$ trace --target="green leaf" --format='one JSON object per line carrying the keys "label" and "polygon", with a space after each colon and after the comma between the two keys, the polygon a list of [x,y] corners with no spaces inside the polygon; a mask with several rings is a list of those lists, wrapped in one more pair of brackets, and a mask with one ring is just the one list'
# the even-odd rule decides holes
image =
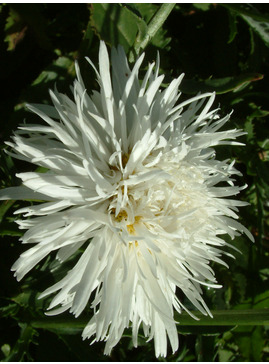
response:
{"label": "green leaf", "polygon": [[231,12],[229,12],[229,24],[230,32],[229,37],[228,44],[232,43],[232,42],[235,38],[237,34],[237,17],[235,13]]}
{"label": "green leaf", "polygon": [[29,306],[29,302],[31,295],[32,295],[30,291],[25,291],[16,296],[12,298],[12,301],[19,305],[20,306],[24,307],[28,307]]}
{"label": "green leaf", "polygon": [[94,34],[91,24],[91,21],[89,20],[86,27],[83,38],[79,47],[78,53],[80,58],[81,57],[88,56],[91,46]]}
{"label": "green leaf", "polygon": [[238,347],[233,341],[234,333],[231,331],[227,331],[227,332],[223,334],[218,343],[218,357],[220,362],[230,361],[234,361],[238,351]]}
{"label": "green leaf", "polygon": [[236,310],[251,309],[252,307],[255,309],[264,309],[268,310],[269,306],[269,290],[265,290],[267,291],[257,294],[254,298],[249,298],[241,303],[233,307]]}
{"label": "green leaf", "polygon": [[32,84],[32,86],[36,86],[40,84],[53,84],[52,82],[56,80],[57,79],[62,80],[65,78],[65,74],[68,73],[73,77],[74,76],[74,72],[72,71],[72,67],[74,63],[73,60],[68,57],[59,57],[59,58],[43,71],[41,73],[38,77]]}
{"label": "green leaf", "polygon": [[269,290],[266,290],[268,291],[262,293],[255,296],[254,305],[255,308],[269,308]]}
{"label": "green leaf", "polygon": [[233,361],[232,359],[234,355],[233,351],[227,349],[223,349],[219,348],[218,352],[219,358],[219,362],[229,362]]}
{"label": "green leaf", "polygon": [[[71,56],[60,56],[41,72],[37,78],[26,89],[23,93],[21,97],[23,99],[28,101],[26,102],[34,102],[41,103],[49,98],[49,89],[53,89],[56,85],[62,92],[61,85],[67,89],[75,76],[75,72],[74,61],[73,57]],[[20,113],[25,106],[24,104],[20,104],[15,113]],[[29,118],[31,114],[27,112],[28,118]]]}
{"label": "green leaf", "polygon": [[29,325],[25,323],[20,323],[19,325],[21,329],[20,336],[15,345],[12,349],[10,353],[3,361],[25,361],[25,357],[29,361],[31,358],[29,352],[29,345],[33,342],[35,337],[37,334],[36,330]]}
{"label": "green leaf", "polygon": [[0,308],[0,316],[3,317],[13,317],[18,313],[19,307],[16,303],[11,303],[5,306],[1,307]]}
{"label": "green leaf", "polygon": [[[14,200],[7,200],[2,202],[1,201],[0,208],[0,223],[2,222],[3,218],[4,217],[6,213],[9,209],[15,202]],[[2,224],[1,225],[2,227]]]}
{"label": "green leaf", "polygon": [[196,9],[204,11],[208,11],[210,8],[212,4],[210,3],[194,3],[193,5]]}
{"label": "green leaf", "polygon": [[[144,19],[138,10],[137,6],[136,6],[133,4],[124,4],[126,10],[132,12],[132,14],[136,21],[136,24],[138,28],[138,33],[136,38],[136,42],[140,42],[145,36],[147,32],[147,25]],[[140,5],[138,4],[137,4],[138,6]]]}
{"label": "green leaf", "polygon": [[[138,3],[137,6],[142,15],[146,22],[148,24],[156,13],[159,7],[158,4],[146,3]],[[164,27],[160,27],[156,33],[150,41],[153,46],[163,49],[165,47],[170,43],[171,39],[171,38],[166,36],[166,31]],[[142,37],[140,37],[141,39],[142,41]],[[139,41],[137,38],[137,42]]]}
{"label": "green leaf", "polygon": [[120,3],[119,5],[124,7],[128,10],[132,12],[134,16],[135,15],[138,18],[143,20],[143,18],[140,11],[139,10],[138,5],[139,7],[139,4],[131,3]]}
{"label": "green leaf", "polygon": [[164,3],[159,8],[153,17],[148,25],[147,31],[143,38],[141,38],[135,42],[134,46],[135,54],[139,54],[140,50],[144,50],[147,45],[150,41],[157,33],[161,28],[163,24],[173,9],[175,5],[176,4]]}
{"label": "green leaf", "polygon": [[138,22],[141,26],[141,22],[137,21],[137,15],[134,15],[134,13],[125,7],[123,7],[118,4],[106,3],[92,3],[92,10],[90,19],[91,25],[101,40],[105,40],[109,44],[116,47],[120,44],[124,47],[126,54],[134,43],[138,31]]}
{"label": "green leaf", "polygon": [[16,184],[16,178],[14,177],[17,171],[14,164],[13,160],[10,155],[7,154],[4,150],[0,150],[0,172],[4,173],[3,174],[3,178],[1,175],[1,187],[8,187],[13,185]]}
{"label": "green leaf", "polygon": [[12,4],[11,7],[10,17],[9,18],[5,29],[7,34],[11,34],[5,39],[9,41],[9,48],[10,50],[14,49],[18,41],[18,37],[20,38],[24,37],[25,33],[29,28],[32,32],[36,40],[40,47],[46,50],[51,50],[52,46],[50,40],[47,35],[47,22],[43,15],[42,15],[40,6],[37,4]]}
{"label": "green leaf", "polygon": [[5,344],[1,346],[1,350],[6,358],[7,357],[8,357],[10,353],[11,349],[9,344]]}
{"label": "green leaf", "polygon": [[22,21],[17,13],[11,8],[9,12],[9,15],[6,21],[5,28],[6,37],[5,37],[4,41],[8,43],[8,49],[6,50],[10,51],[14,50],[17,44],[22,40],[25,35],[26,30],[27,28],[23,25]]}
{"label": "green leaf", "polygon": [[249,16],[243,15],[242,16],[242,17],[254,30],[261,38],[263,40],[267,47],[269,47],[269,21],[267,22],[261,22],[256,20]]}
{"label": "green leaf", "polygon": [[216,350],[215,337],[206,336],[200,335],[197,336],[195,347],[198,360],[198,361],[203,362],[211,362],[215,361],[216,353],[217,355]]}
{"label": "green leaf", "polygon": [[222,6],[228,9],[229,11],[237,13],[239,15],[244,15],[250,17],[255,20],[259,22],[269,22],[269,15],[267,14],[263,14],[260,12],[251,4],[242,3],[238,4],[230,3],[231,4],[220,3],[220,6]]}
{"label": "green leaf", "polygon": [[246,361],[256,361],[260,362],[262,359],[262,350],[264,346],[263,328],[259,326],[255,327],[249,327],[249,329],[245,331],[235,332],[234,334],[234,338],[235,342],[238,346],[241,353],[241,354]]}
{"label": "green leaf", "polygon": [[199,81],[184,79],[179,87],[182,92],[188,94],[196,94],[199,92],[216,92],[217,94],[221,94],[233,91],[235,92],[240,88],[247,86],[251,82],[263,79],[263,75],[256,73],[252,73],[238,76],[221,78],[212,78],[203,81]]}
{"label": "green leaf", "polygon": [[237,14],[241,16],[248,24],[261,38],[268,47],[269,47],[269,15],[260,13],[253,5],[249,4],[221,4],[230,10],[232,15],[233,14]]}
{"label": "green leaf", "polygon": [[24,290],[24,291],[11,299],[14,302],[20,307],[26,309],[35,310],[36,313],[39,309],[44,309],[44,299],[38,299],[40,292],[39,292],[35,290]]}
{"label": "green leaf", "polygon": [[18,231],[18,226],[14,223],[7,222],[3,222],[1,223],[0,232],[0,236],[17,236],[19,237],[23,235],[23,232],[19,230]]}

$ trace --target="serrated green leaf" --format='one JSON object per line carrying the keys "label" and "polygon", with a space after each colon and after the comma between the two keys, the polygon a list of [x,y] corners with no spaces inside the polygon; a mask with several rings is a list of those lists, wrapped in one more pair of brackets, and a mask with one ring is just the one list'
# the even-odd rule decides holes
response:
{"label": "serrated green leaf", "polygon": [[251,82],[263,79],[263,75],[255,73],[252,74],[248,74],[237,76],[221,78],[212,78],[203,81],[199,81],[184,79],[183,80],[179,88],[183,93],[190,94],[196,94],[199,92],[216,92],[217,94],[221,94],[233,91],[236,91],[243,86],[247,86]]}
{"label": "serrated green leaf", "polygon": [[3,317],[13,317],[18,313],[19,307],[16,303],[11,303],[5,306],[1,307],[0,308],[0,316]]}
{"label": "serrated green leaf", "polygon": [[92,26],[99,37],[104,40],[112,46],[116,47],[120,44],[124,47],[126,54],[134,43],[138,30],[137,21],[133,13],[129,10],[117,4],[92,3],[92,10],[90,20]]}
{"label": "serrated green leaf", "polygon": [[251,102],[250,104],[249,102],[249,106],[253,109],[253,111],[249,117],[247,117],[252,119],[258,117],[256,118],[265,117],[269,115],[269,111],[265,110],[261,110],[263,109],[261,107],[256,105],[255,103]]}
{"label": "serrated green leaf", "polygon": [[253,29],[261,38],[263,40],[267,47],[269,47],[269,21],[267,22],[261,22],[254,19],[249,16],[243,15],[242,16],[242,17]]}
{"label": "serrated green leaf", "polygon": [[[23,93],[21,97],[23,99],[28,101],[26,102],[35,102],[42,103],[42,101],[48,99],[49,93],[49,89],[54,89],[55,85],[58,87],[63,84],[64,85],[69,86],[75,75],[74,60],[72,56],[60,56],[41,72],[37,78],[26,89]],[[20,104],[20,107],[17,109],[17,113],[26,106],[24,104]],[[28,112],[28,117],[30,115]]]}
{"label": "serrated green leaf", "polygon": [[27,361],[31,360],[31,358],[29,352],[29,345],[33,342],[34,338],[37,334],[36,330],[29,325],[25,323],[20,323],[19,325],[21,329],[20,336],[15,345],[10,352],[10,353],[3,361],[7,362],[12,361],[25,361],[25,358],[29,359]]}
{"label": "serrated green leaf", "polygon": [[222,6],[233,12],[234,12],[240,15],[244,15],[249,17],[260,22],[269,22],[269,15],[260,13],[253,5],[254,4],[240,3],[237,4],[231,3],[228,4],[222,3],[219,5]]}
{"label": "serrated green leaf", "polygon": [[[23,37],[25,32],[29,29],[33,34],[37,42],[41,48],[47,50],[51,50],[52,46],[50,40],[47,35],[47,28],[46,30],[47,23],[41,11],[39,4],[24,4],[20,3],[16,4],[15,3],[11,5],[11,17],[8,19],[11,19],[7,24],[5,29],[7,33],[14,32],[15,25],[17,31],[17,22],[21,28],[18,36]],[[17,35],[13,33],[13,38]]]}
{"label": "serrated green leaf", "polygon": [[7,17],[5,26],[4,30],[6,35],[4,39],[4,41],[8,43],[8,51],[14,50],[17,44],[22,40],[24,36],[26,31],[26,27],[23,27],[22,21],[21,20],[18,14],[11,8],[9,12],[9,16]]}
{"label": "serrated green leaf", "polygon": [[26,306],[28,306],[31,295],[31,292],[29,291],[27,292],[23,292],[16,296],[17,297],[12,298],[12,301],[19,305],[20,306],[28,307]]}
{"label": "serrated green leaf", "polygon": [[149,42],[153,41],[154,37],[158,35],[158,31],[160,35],[160,31],[164,23],[169,15],[173,9],[175,5],[176,4],[164,3],[158,9],[150,21],[147,28],[147,31],[144,37],[136,41],[134,45],[134,50],[136,54],[139,54],[141,50],[144,50]]}
{"label": "serrated green leaf", "polygon": [[152,3],[138,3],[137,2],[136,7],[147,24],[148,24],[158,9],[159,8],[158,4]]}
{"label": "serrated green leaf", "polygon": [[41,73],[34,81],[31,86],[36,86],[40,84],[50,84],[57,79],[62,80],[64,79],[66,73],[68,73],[72,76],[74,76],[74,71],[71,69],[74,63],[73,60],[68,57],[59,57],[59,58],[43,71]]}
{"label": "serrated green leaf", "polygon": [[40,293],[41,292],[39,292],[35,290],[24,290],[24,291],[11,299],[14,302],[20,307],[26,308],[31,310],[34,309],[35,311],[39,309],[43,309],[43,306],[44,300],[37,299]]}
{"label": "serrated green leaf", "polygon": [[[142,3],[138,3],[137,6],[143,17],[147,23],[149,22],[157,11],[158,9],[158,4]],[[171,38],[166,36],[166,30],[162,27],[160,27],[160,28],[151,40],[151,44],[157,47],[162,49],[163,48],[171,41]]]}
{"label": "serrated green leaf", "polygon": [[144,37],[147,31],[147,25],[145,21],[139,11],[137,7],[133,4],[124,4],[125,7],[127,11],[131,11],[132,13],[132,14],[136,20],[136,24],[138,28],[138,33],[136,39],[138,42]]}

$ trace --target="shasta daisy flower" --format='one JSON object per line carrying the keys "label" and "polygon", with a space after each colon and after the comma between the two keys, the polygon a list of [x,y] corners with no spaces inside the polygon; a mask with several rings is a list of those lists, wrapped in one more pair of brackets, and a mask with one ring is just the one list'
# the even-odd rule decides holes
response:
{"label": "shasta daisy flower", "polygon": [[46,123],[21,126],[8,144],[12,149],[11,156],[49,169],[46,173],[27,172],[16,175],[22,180],[22,186],[1,190],[0,199],[31,199],[45,201],[15,212],[28,218],[17,221],[20,229],[28,229],[20,240],[35,245],[21,255],[12,268],[18,281],[52,251],[57,251],[57,259],[62,262],[68,259],[80,248],[84,249],[79,260],[64,278],[42,293],[42,297],[58,292],[51,301],[48,314],[55,315],[68,310],[78,317],[88,304],[95,312],[82,333],[83,338],[106,341],[105,353],[109,354],[120,339],[125,329],[131,325],[134,346],[137,346],[138,327],[143,326],[144,335],[154,340],[156,356],[166,356],[168,336],[174,353],[179,346],[174,311],[188,311],[176,294],[177,287],[197,309],[207,316],[211,314],[201,295],[201,286],[219,288],[209,263],[214,262],[226,265],[221,257],[226,233],[232,238],[244,232],[251,238],[249,233],[237,220],[237,207],[246,204],[230,198],[242,189],[234,185],[233,175],[239,175],[232,162],[216,160],[214,147],[218,145],[238,145],[235,139],[244,133],[236,129],[220,131],[221,127],[229,120],[230,114],[220,119],[218,109],[210,110],[215,98],[215,93],[201,94],[179,103],[179,88],[183,75],[176,79],[165,89],[160,89],[164,76],[158,75],[159,61],[151,64],[141,82],[137,76],[145,54],[139,57],[134,66],[130,70],[123,48],[112,49],[112,72],[105,43],[101,41],[99,55],[99,72],[89,60],[96,73],[101,90],[89,94],[85,88],[79,69],[76,64],[77,77],[72,88],[73,100],[57,91],[49,91],[54,106],[40,105],[27,106]]}

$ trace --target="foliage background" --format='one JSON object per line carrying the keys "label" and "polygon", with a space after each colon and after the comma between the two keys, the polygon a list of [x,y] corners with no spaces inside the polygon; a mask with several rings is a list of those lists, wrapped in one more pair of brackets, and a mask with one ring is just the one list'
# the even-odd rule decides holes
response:
{"label": "foliage background", "polygon": [[[268,117],[269,25],[269,4],[178,4],[146,48],[146,62],[154,60],[158,50],[161,57],[161,71],[166,74],[166,83],[184,71],[185,79],[181,87],[184,94],[194,94],[200,91],[216,90],[218,94],[215,106],[221,105],[223,115],[234,109],[229,128],[237,127],[249,132],[242,140],[246,147],[218,148],[219,158],[234,158],[237,162],[237,167],[244,175],[237,180],[242,185],[246,182],[249,187],[241,193],[240,199],[250,201],[250,206],[241,210],[241,222],[247,226],[255,237],[254,245],[244,235],[231,243],[241,250],[242,254],[234,253],[236,259],[225,258],[231,269],[215,265],[216,277],[223,286],[219,291],[205,290],[205,301],[212,310],[265,308],[269,307],[268,266],[269,237],[268,233],[269,179],[268,157],[269,149]],[[147,32],[147,26],[161,4],[95,4],[0,4],[0,75],[2,94],[0,99],[1,121],[0,141],[1,147],[0,180],[1,188],[19,184],[19,180],[14,175],[19,171],[30,171],[34,166],[10,158],[3,152],[4,141],[8,139],[19,123],[32,121],[34,116],[25,110],[25,102],[50,103],[48,90],[56,84],[59,91],[69,93],[69,87],[75,76],[74,61],[78,60],[89,90],[97,87],[94,73],[83,58],[88,55],[96,65],[98,56],[99,38],[104,39],[109,46],[121,43],[132,58],[135,43]],[[0,206],[0,230],[1,240],[0,273],[1,281],[0,304],[1,323],[0,328],[0,357],[4,361],[165,361],[154,357],[153,342],[146,343],[141,335],[139,349],[133,349],[129,330],[109,358],[102,355],[104,343],[98,343],[91,346],[81,340],[81,321],[72,319],[71,315],[64,314],[49,321],[44,315],[49,299],[37,300],[38,293],[65,274],[70,265],[57,266],[52,257],[42,261],[22,282],[17,283],[10,271],[11,266],[25,248],[17,241],[21,233],[14,222],[13,211],[27,203],[5,200]],[[269,361],[268,326],[179,326],[180,350],[173,356],[169,348],[168,361]]]}

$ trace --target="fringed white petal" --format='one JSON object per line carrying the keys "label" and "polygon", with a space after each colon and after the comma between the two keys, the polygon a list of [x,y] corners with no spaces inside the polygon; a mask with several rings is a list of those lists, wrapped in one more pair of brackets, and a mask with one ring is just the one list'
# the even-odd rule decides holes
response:
{"label": "fringed white petal", "polygon": [[[75,66],[77,77],[72,88],[73,100],[55,90],[50,92],[53,105],[28,105],[29,109],[43,120],[43,124],[23,125],[15,132],[11,142],[6,143],[12,150],[7,151],[11,156],[47,168],[45,173],[28,172],[17,174],[24,186],[6,188],[0,192],[0,199],[29,199],[43,203],[19,209],[15,213],[32,218],[16,220],[20,229],[27,230],[21,238],[23,244],[35,244],[22,254],[12,267],[18,281],[51,252],[56,251],[57,265],[81,251],[79,259],[67,275],[43,292],[39,298],[55,294],[50,304],[48,315],[57,315],[67,310],[78,317],[89,303],[94,313],[83,332],[83,338],[92,338],[92,342],[106,340],[105,351],[107,355],[120,340],[125,329],[131,326],[134,347],[138,344],[138,334],[140,326],[148,340],[154,339],[155,356],[167,356],[167,338],[174,353],[179,345],[174,310],[180,313],[184,310],[197,319],[187,307],[185,299],[205,315],[212,316],[202,296],[202,285],[217,290],[220,286],[209,263],[216,262],[229,268],[222,255],[233,257],[222,249],[232,246],[224,241],[227,233],[232,239],[244,232],[253,241],[252,235],[238,220],[238,208],[247,204],[233,199],[245,186],[237,188],[234,177],[241,174],[234,166],[234,161],[217,161],[214,145],[241,145],[236,139],[245,133],[240,130],[220,130],[230,119],[231,114],[221,118],[213,107],[216,93],[199,94],[180,103],[180,85],[184,74],[172,81],[165,90],[160,89],[165,76],[159,75],[159,54],[155,63],[150,64],[141,83],[139,79],[139,71],[144,58],[142,53],[131,70],[122,46],[112,50],[111,71],[109,58],[105,43],[101,41],[99,55],[99,72],[88,58],[88,62],[94,68],[101,91],[87,92],[77,62]],[[176,289],[185,295],[183,302],[177,298]]]}

